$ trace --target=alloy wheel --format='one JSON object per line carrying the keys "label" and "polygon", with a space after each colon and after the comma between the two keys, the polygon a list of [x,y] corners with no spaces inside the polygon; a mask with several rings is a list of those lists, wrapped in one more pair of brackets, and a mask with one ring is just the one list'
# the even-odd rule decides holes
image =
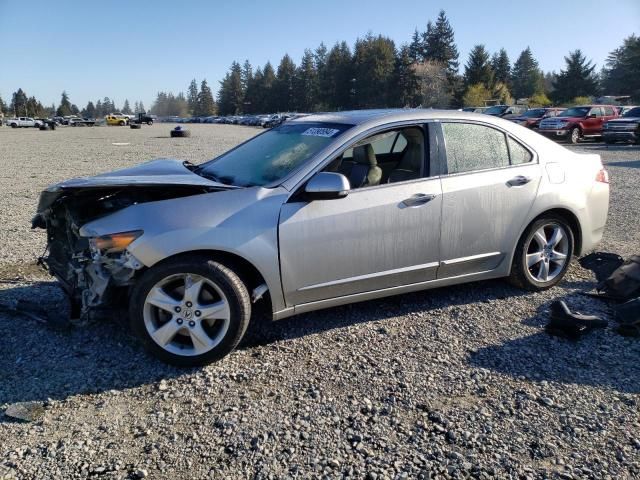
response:
{"label": "alloy wheel", "polygon": [[224,338],[230,324],[231,314],[228,300],[222,290],[211,279],[195,274],[185,273],[172,275],[161,280],[152,287],[145,300],[143,314],[145,327],[153,341],[165,350],[176,355],[185,356],[201,355],[215,348]]}
{"label": "alloy wheel", "polygon": [[550,282],[562,273],[569,259],[570,239],[564,227],[556,223],[550,223],[540,227],[532,236],[526,249],[525,260],[528,274],[534,281],[542,283]]}

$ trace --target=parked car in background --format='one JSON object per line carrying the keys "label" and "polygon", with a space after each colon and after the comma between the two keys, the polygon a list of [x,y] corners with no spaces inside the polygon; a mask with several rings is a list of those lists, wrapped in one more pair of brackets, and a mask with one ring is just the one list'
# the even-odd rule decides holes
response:
{"label": "parked car in background", "polygon": [[485,113],[486,111],[489,107],[465,107],[460,110],[461,111],[475,113]]}
{"label": "parked car in background", "polygon": [[20,128],[39,127],[42,123],[38,121],[31,117],[16,117],[12,118],[6,119],[6,124],[13,128]]}
{"label": "parked car in background", "polygon": [[341,112],[303,116],[263,133],[202,165],[164,159],[93,177],[62,182],[42,192],[32,227],[47,229],[48,253],[42,260],[65,287],[77,312],[128,305],[131,327],[153,354],[176,365],[200,365],[223,357],[238,345],[251,319],[253,304],[264,296],[273,320],[319,309],[398,294],[478,280],[506,277],[515,285],[530,290],[544,290],[561,282],[572,257],[595,248],[604,233],[609,201],[608,175],[598,154],[578,154],[502,119],[455,111],[416,109]]}
{"label": "parked car in background", "polygon": [[80,126],[89,126],[91,127],[95,125],[95,120],[76,117],[77,118],[73,118],[69,119],[68,125],[71,126],[75,127]]}
{"label": "parked car in background", "polygon": [[539,124],[543,119],[557,116],[560,113],[566,109],[562,108],[533,108],[526,111],[520,115],[507,117],[507,119],[523,126],[533,129],[538,128]]}
{"label": "parked car in background", "polygon": [[603,129],[603,125],[606,121],[618,117],[617,111],[615,107],[611,105],[583,105],[569,108],[559,114],[555,117],[542,120],[539,125],[538,132],[539,133],[553,139],[562,140],[566,140],[574,144],[585,139],[601,138]]}
{"label": "parked car in background", "polygon": [[151,125],[153,124],[156,117],[155,115],[149,115],[145,113],[139,113],[135,115],[134,115],[133,119],[129,122],[131,123],[138,124],[144,124]]}
{"label": "parked car in background", "polygon": [[129,118],[120,114],[121,115],[115,114],[110,114],[105,117],[105,120],[107,124],[107,125],[116,126],[124,126],[128,124],[129,122]]}
{"label": "parked car in background", "polygon": [[525,112],[529,108],[525,105],[495,105],[490,107],[489,107],[482,113],[493,116],[502,117],[506,117],[510,115],[519,115]]}
{"label": "parked car in background", "polygon": [[628,112],[628,111],[632,109],[637,108],[637,106],[630,106],[626,105],[628,106],[617,106],[618,114],[620,116],[621,116]]}
{"label": "parked car in background", "polygon": [[640,107],[633,107],[620,117],[606,121],[603,125],[603,138],[606,144],[611,144],[618,142],[633,142],[640,145]]}

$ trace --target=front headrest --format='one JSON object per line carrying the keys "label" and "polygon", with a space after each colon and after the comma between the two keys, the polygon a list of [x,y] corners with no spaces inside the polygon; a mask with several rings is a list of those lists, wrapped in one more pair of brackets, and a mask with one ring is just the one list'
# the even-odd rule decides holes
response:
{"label": "front headrest", "polygon": [[377,166],[377,160],[371,144],[367,144],[358,146],[353,149],[353,159],[355,163],[360,164],[373,166]]}
{"label": "front headrest", "polygon": [[402,168],[419,172],[421,168],[423,155],[423,146],[420,144],[414,144],[408,144],[407,150],[404,154],[401,163],[401,168]]}

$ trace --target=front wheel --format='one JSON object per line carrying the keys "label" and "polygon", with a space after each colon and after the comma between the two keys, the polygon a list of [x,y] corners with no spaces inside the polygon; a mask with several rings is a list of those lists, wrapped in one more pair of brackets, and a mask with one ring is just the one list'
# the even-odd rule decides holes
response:
{"label": "front wheel", "polygon": [[574,239],[572,231],[568,224],[561,216],[547,216],[534,221],[527,229],[519,241],[514,256],[509,281],[516,286],[530,290],[545,290],[559,283],[565,274],[573,254],[574,246]]}
{"label": "front wheel", "polygon": [[570,143],[575,144],[579,143],[580,137],[580,132],[579,128],[575,127],[571,130],[569,138]]}
{"label": "front wheel", "polygon": [[207,364],[225,356],[237,346],[246,331],[251,315],[250,297],[245,286],[235,272],[223,265],[205,257],[195,255],[181,258],[158,265],[145,272],[132,291],[129,313],[132,329],[155,356],[168,363],[179,366],[194,366]]}

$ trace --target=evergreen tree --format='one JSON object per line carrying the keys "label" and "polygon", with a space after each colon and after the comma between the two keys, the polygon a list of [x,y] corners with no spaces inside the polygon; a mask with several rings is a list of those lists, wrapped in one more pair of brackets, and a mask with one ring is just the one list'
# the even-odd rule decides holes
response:
{"label": "evergreen tree", "polygon": [[211,89],[208,85],[205,78],[201,83],[200,90],[197,101],[197,111],[196,115],[201,116],[208,116],[216,114],[216,107],[215,103]]}
{"label": "evergreen tree", "polygon": [[543,75],[538,66],[538,63],[533,56],[530,48],[528,46],[520,55],[514,65],[512,71],[512,77],[511,81],[512,85],[513,93],[516,99],[521,98],[529,97],[543,90]]}
{"label": "evergreen tree", "polygon": [[97,100],[96,105],[96,118],[101,118],[105,116],[106,115],[104,109],[103,105],[101,100]]}
{"label": "evergreen tree", "polygon": [[464,79],[467,86],[482,84],[489,88],[493,85],[494,74],[489,61],[489,54],[483,45],[475,45],[470,53],[468,61],[465,67]]}
{"label": "evergreen tree", "polygon": [[139,109],[137,113],[146,113],[144,105],[142,101],[140,101],[139,104]]}
{"label": "evergreen tree", "polygon": [[325,89],[327,85],[327,71],[326,67],[328,55],[328,50],[324,43],[321,43],[319,47],[316,48],[314,55],[315,68],[317,73],[316,94],[317,99],[315,107],[316,109],[325,110],[327,109],[328,101],[328,93]]}
{"label": "evergreen tree", "polygon": [[263,103],[261,111],[266,112],[275,112],[277,109],[274,96],[274,90],[276,82],[276,73],[271,63],[267,62],[263,69],[263,76],[261,86],[261,92],[263,92]]}
{"label": "evergreen tree", "polygon": [[96,108],[93,102],[91,101],[90,100],[85,108],[82,112],[82,116],[86,118],[96,118]]}
{"label": "evergreen tree", "polygon": [[339,110],[353,106],[351,91],[355,80],[354,76],[353,67],[352,54],[347,43],[343,41],[335,44],[329,52],[327,58],[325,84],[320,87],[327,95],[325,100],[329,109]]}
{"label": "evergreen tree", "polygon": [[61,101],[56,113],[59,116],[68,116],[73,113],[71,108],[72,106],[70,102],[68,94],[64,90],[61,95]]}
{"label": "evergreen tree", "polygon": [[131,111],[130,105],[128,99],[125,99],[125,101],[122,109],[122,113],[126,115],[128,115],[132,114],[132,109]]}
{"label": "evergreen tree", "polygon": [[7,115],[8,113],[8,107],[4,101],[3,100],[1,96],[0,97],[0,113],[4,115]]}
{"label": "evergreen tree", "polygon": [[245,113],[264,113],[264,94],[262,90],[263,82],[263,75],[261,67],[257,67],[250,80],[247,86],[244,97]]}
{"label": "evergreen tree", "polygon": [[427,26],[427,30],[423,35],[424,58],[441,62],[446,65],[450,75],[457,75],[458,67],[458,60],[459,54],[455,43],[454,32],[447,18],[444,10],[441,10],[434,26],[429,22]]}
{"label": "evergreen tree", "polygon": [[396,94],[395,105],[401,107],[414,107],[421,103],[419,99],[418,84],[418,79],[414,67],[417,63],[414,59],[411,46],[403,45],[400,50],[396,60],[395,74],[396,78],[394,90]]}
{"label": "evergreen tree", "polygon": [[375,36],[368,34],[362,39],[357,39],[354,50],[354,74],[355,81],[352,92],[357,106],[364,108],[385,107],[395,102],[391,93],[395,69],[395,58],[396,54],[394,42],[390,39],[381,35]]}
{"label": "evergreen tree", "polygon": [[241,78],[242,90],[245,94],[248,86],[252,79],[253,75],[253,70],[252,66],[249,61],[250,60],[245,60],[245,61],[242,67]]}
{"label": "evergreen tree", "polygon": [[636,102],[640,102],[640,37],[632,35],[624,39],[622,46],[616,49],[609,54],[606,60],[602,75],[602,87],[606,94],[617,94],[615,95],[630,94]]}
{"label": "evergreen tree", "polygon": [[71,107],[71,113],[76,116],[80,114],[80,111],[78,107],[74,104],[72,104]]}
{"label": "evergreen tree", "polygon": [[192,79],[188,88],[187,95],[187,99],[189,110],[192,115],[196,115],[198,108],[198,88],[197,84],[196,79]]}
{"label": "evergreen tree", "polygon": [[305,49],[300,65],[297,69],[294,81],[294,94],[296,102],[296,106],[298,111],[308,112],[313,111],[317,103],[318,79],[318,73],[316,69],[314,57],[313,53],[309,49]]}
{"label": "evergreen tree", "polygon": [[106,115],[116,112],[116,109],[115,104],[110,98],[105,96],[102,102],[104,113]]}
{"label": "evergreen tree", "polygon": [[497,83],[501,83],[508,87],[510,86],[511,80],[511,67],[508,55],[505,49],[501,48],[499,52],[493,54],[491,61],[491,66],[493,70],[494,74],[494,81]]}
{"label": "evergreen tree", "polygon": [[565,70],[561,70],[554,83],[554,90],[553,95],[554,99],[560,102],[565,102],[579,96],[583,96],[587,97],[597,94],[598,86],[598,79],[594,72],[595,68],[591,61],[587,61],[586,57],[582,54],[581,50],[578,49],[569,53],[569,57],[564,57],[566,64]]}
{"label": "evergreen tree", "polygon": [[26,93],[20,88],[15,92],[13,93],[10,108],[10,114],[11,114],[17,117],[23,116],[27,116],[27,103],[28,99]]}
{"label": "evergreen tree", "polygon": [[276,79],[274,86],[274,95],[276,110],[281,111],[293,111],[295,107],[294,90],[294,82],[296,70],[296,67],[291,57],[286,53],[281,60],[277,70]]}
{"label": "evergreen tree", "polygon": [[220,88],[218,94],[218,109],[222,115],[237,114],[241,113],[243,110],[244,92],[242,86],[242,69],[239,63],[234,61],[231,66],[230,70],[225,77],[220,83]]}
{"label": "evergreen tree", "polygon": [[[409,44],[407,55],[411,62],[412,63],[420,62],[424,60],[424,45],[420,34],[417,28],[414,31],[410,45]],[[429,22],[427,28],[432,28],[431,22]]]}

